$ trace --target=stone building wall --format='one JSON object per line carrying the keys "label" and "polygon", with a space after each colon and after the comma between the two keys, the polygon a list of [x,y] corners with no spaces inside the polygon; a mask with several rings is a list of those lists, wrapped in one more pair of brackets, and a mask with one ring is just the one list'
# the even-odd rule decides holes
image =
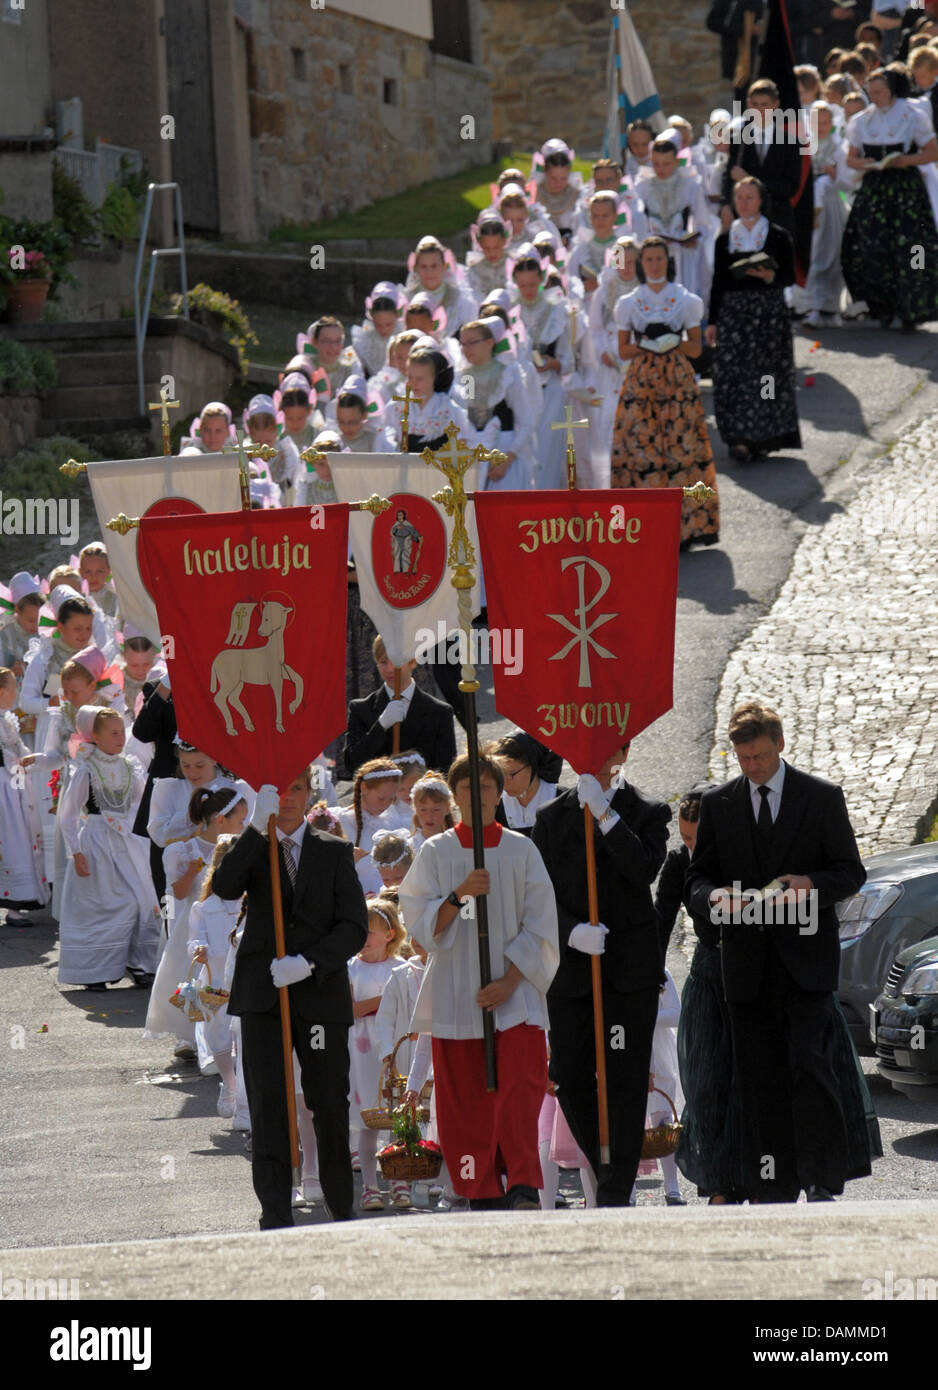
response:
{"label": "stone building wall", "polygon": [[[260,230],[265,233],[282,221],[324,220],[356,209],[420,183],[488,160],[491,152],[491,96],[489,74],[479,67],[434,55],[425,39],[333,10],[303,8],[288,0],[238,7],[245,21],[254,187]],[[475,122],[474,139],[461,139],[459,117],[472,114]]]}
{"label": "stone building wall", "polygon": [[38,396],[17,396],[2,394],[0,398],[0,459],[7,458],[34,442],[41,413],[41,402]]}
{"label": "stone building wall", "polygon": [[[494,139],[511,141],[517,149],[534,148],[553,136],[561,136],[583,153],[600,150],[606,119],[606,75],[612,7],[583,0],[481,0],[482,61],[493,75]],[[699,126],[712,107],[731,96],[719,76],[719,40],[704,27],[708,0],[689,0],[663,5],[660,0],[630,0],[628,9],[655,76],[664,114],[681,113]]]}

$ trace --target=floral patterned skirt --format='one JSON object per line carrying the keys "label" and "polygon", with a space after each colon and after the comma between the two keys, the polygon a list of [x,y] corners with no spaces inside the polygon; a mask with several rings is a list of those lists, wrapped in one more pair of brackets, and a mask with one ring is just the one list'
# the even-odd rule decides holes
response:
{"label": "floral patterned skirt", "polygon": [[[614,425],[611,461],[611,487],[689,487],[701,480],[716,491],[716,473],[700,396],[691,361],[678,349],[661,354],[644,351],[631,361],[622,384]],[[702,503],[683,503],[681,543],[719,536],[719,501],[716,497]]]}
{"label": "floral patterned skirt", "polygon": [[874,317],[885,320],[897,316],[905,322],[921,323],[938,320],[938,236],[926,186],[917,167],[872,171],[864,176],[845,228],[842,245],[842,270],[852,298],[865,301]]}
{"label": "floral patterned skirt", "polygon": [[745,444],[756,451],[768,452],[780,448],[802,448],[795,395],[794,361],[790,317],[782,289],[727,291],[720,307],[713,373],[715,418],[720,437],[729,445]]}

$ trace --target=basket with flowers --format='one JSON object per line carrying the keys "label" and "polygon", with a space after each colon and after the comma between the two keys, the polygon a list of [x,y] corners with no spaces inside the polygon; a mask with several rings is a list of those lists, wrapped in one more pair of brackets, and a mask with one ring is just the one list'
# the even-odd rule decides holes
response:
{"label": "basket with flowers", "polygon": [[439,1175],[442,1165],[442,1152],[439,1146],[431,1141],[423,1139],[413,1111],[409,1106],[402,1106],[395,1111],[392,1129],[395,1141],[379,1151],[377,1156],[382,1176],[385,1180],[413,1182],[433,1179]]}
{"label": "basket with flowers", "polygon": [[61,789],[60,780],[60,770],[57,769],[52,772],[47,784],[50,790],[52,799],[51,810],[52,815],[56,813]]}

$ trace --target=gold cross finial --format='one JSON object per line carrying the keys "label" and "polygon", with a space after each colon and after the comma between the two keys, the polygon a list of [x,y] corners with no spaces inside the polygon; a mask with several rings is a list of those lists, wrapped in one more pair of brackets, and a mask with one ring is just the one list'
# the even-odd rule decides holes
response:
{"label": "gold cross finial", "polygon": [[573,448],[576,440],[572,430],[578,428],[589,428],[589,421],[584,419],[574,421],[572,408],[568,403],[565,407],[565,420],[551,423],[551,430],[565,429],[567,448]]}
{"label": "gold cross finial", "polygon": [[260,443],[251,443],[246,448],[246,452],[249,458],[254,459],[258,458],[265,462],[270,462],[278,457],[278,450],[271,446]]}
{"label": "gold cross finial", "polygon": [[397,402],[402,403],[404,407],[401,419],[401,435],[400,452],[404,453],[408,452],[409,421],[410,407],[412,396],[412,389],[409,382],[405,382],[404,396],[395,395],[391,398]]}
{"label": "gold cross finial", "polygon": [[161,431],[163,455],[168,457],[171,453],[171,434],[169,422],[169,410],[173,408],[179,408],[181,403],[177,400],[170,400],[168,391],[165,387],[161,389],[159,402],[149,404],[149,411],[161,410]]}

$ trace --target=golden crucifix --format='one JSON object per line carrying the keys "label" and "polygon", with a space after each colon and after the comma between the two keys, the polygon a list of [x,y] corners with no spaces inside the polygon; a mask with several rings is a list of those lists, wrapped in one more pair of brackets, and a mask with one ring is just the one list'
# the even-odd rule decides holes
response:
{"label": "golden crucifix", "polygon": [[410,406],[412,397],[412,389],[409,382],[405,382],[403,396],[396,395],[391,398],[395,401],[402,403],[404,407],[401,420],[401,435],[400,452],[408,453],[409,423]]}
{"label": "golden crucifix", "polygon": [[163,455],[168,457],[171,453],[171,437],[169,421],[169,409],[180,407],[180,400],[170,400],[168,390],[164,386],[160,391],[160,401],[156,403],[150,403],[148,407],[150,411],[161,410],[161,426]]}
{"label": "golden crucifix", "polygon": [[576,488],[576,465],[575,436],[573,432],[576,428],[589,428],[589,421],[585,419],[574,421],[571,407],[568,403],[565,407],[565,420],[551,423],[551,430],[566,429],[566,452],[567,484],[568,488]]}
{"label": "golden crucifix", "polygon": [[[465,509],[468,498],[465,488],[465,475],[472,466],[486,460],[498,464],[507,461],[504,453],[479,446],[471,447],[459,438],[457,426],[451,421],[445,430],[447,444],[436,450],[424,449],[420,456],[424,462],[443,473],[449,485],[433,497],[453,520],[453,530],[447,560],[455,572],[451,581],[457,592],[458,620],[465,642],[465,656],[459,688],[464,696],[472,823],[474,868],[484,868],[479,753],[475,696],[480,686],[471,660],[472,652],[470,641],[472,615],[470,594],[475,582],[473,570],[475,555],[465,524]],[[487,897],[482,894],[474,899],[477,929],[481,987],[485,988],[491,981]],[[482,1010],[487,1092],[496,1091],[495,1036],[493,1010]]]}

